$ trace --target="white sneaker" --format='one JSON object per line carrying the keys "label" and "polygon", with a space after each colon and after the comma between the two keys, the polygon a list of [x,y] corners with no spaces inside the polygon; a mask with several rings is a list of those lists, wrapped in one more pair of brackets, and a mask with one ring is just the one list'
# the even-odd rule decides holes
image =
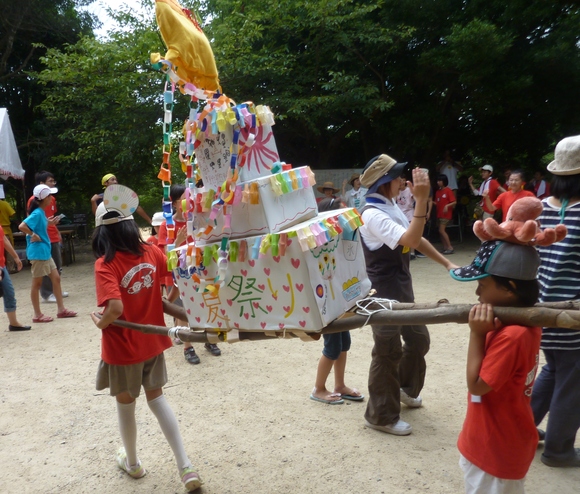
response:
{"label": "white sneaker", "polygon": [[372,424],[365,420],[365,426],[369,428],[374,429],[386,433],[399,436],[403,436],[411,434],[412,428],[409,424],[399,419],[396,423],[384,426]]}
{"label": "white sneaker", "polygon": [[42,301],[45,303],[55,303],[57,302],[56,298],[54,294],[50,294],[48,298],[46,298],[42,297]]}
{"label": "white sneaker", "polygon": [[406,405],[407,407],[412,408],[420,408],[422,405],[422,400],[421,396],[417,396],[416,398],[412,398],[401,389],[400,392],[400,402]]}
{"label": "white sneaker", "polygon": [[69,297],[69,293],[65,291],[62,292],[62,297],[65,298]]}

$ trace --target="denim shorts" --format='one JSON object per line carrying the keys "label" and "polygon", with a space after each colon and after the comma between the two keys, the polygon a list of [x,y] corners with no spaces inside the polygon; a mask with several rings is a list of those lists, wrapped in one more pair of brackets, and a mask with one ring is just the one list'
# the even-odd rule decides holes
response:
{"label": "denim shorts", "polygon": [[345,352],[349,350],[351,345],[351,337],[349,331],[345,331],[340,333],[327,334],[323,335],[324,341],[323,355],[331,360],[337,360],[342,352]]}
{"label": "denim shorts", "polygon": [[9,273],[6,267],[2,267],[3,275],[1,283],[3,291],[4,312],[14,312],[16,309],[16,305],[15,292],[11,280]]}

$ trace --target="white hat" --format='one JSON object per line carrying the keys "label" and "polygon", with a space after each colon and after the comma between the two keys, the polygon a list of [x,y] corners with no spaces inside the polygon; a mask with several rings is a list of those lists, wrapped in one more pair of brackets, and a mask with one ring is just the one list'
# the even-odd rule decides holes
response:
{"label": "white hat", "polygon": [[488,171],[492,173],[493,173],[493,166],[489,164],[487,164],[479,168],[479,170],[483,170]]}
{"label": "white hat", "polygon": [[555,175],[574,175],[580,173],[580,136],[573,136],[562,139],[556,146],[554,155],[555,159],[547,167],[548,171]]}
{"label": "white hat", "polygon": [[160,226],[165,220],[165,216],[164,218],[163,212],[156,212],[152,217],[151,225],[155,227]]}
{"label": "white hat", "polygon": [[[95,226],[109,225],[127,220],[133,220],[132,213],[139,207],[139,199],[136,193],[126,186],[115,184],[106,188],[103,197],[103,202],[97,208],[95,215]],[[110,217],[105,219],[104,216],[111,213]]]}
{"label": "white hat", "polygon": [[52,188],[44,184],[38,184],[33,190],[33,195],[36,199],[41,200],[45,199],[47,197],[52,194],[58,193],[58,189],[54,187]]}

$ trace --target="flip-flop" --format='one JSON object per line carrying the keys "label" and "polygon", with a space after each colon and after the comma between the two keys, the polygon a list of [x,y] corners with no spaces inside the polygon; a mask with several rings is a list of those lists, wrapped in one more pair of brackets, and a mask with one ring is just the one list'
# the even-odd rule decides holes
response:
{"label": "flip-flop", "polygon": [[[336,400],[328,400],[321,398],[319,398],[311,394],[309,399],[319,402],[327,404],[332,405],[344,404],[344,400],[340,399]],[[337,393],[334,393],[330,395],[333,396],[341,396]]]}
{"label": "flip-flop", "polygon": [[41,315],[37,317],[33,317],[32,321],[35,323],[48,323],[53,321],[53,319],[52,317],[41,314]]}
{"label": "flip-flop", "polygon": [[364,399],[364,395],[349,395],[343,394],[340,396],[344,399],[346,399],[352,401],[363,401]]}

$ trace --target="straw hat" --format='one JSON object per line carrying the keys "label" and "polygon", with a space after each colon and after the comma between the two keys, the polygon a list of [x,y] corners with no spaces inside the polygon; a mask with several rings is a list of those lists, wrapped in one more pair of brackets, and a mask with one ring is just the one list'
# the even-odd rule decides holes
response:
{"label": "straw hat", "polygon": [[353,186],[354,179],[355,180],[360,178],[360,173],[353,173],[349,179],[348,182],[349,185]]}
{"label": "straw hat", "polygon": [[556,146],[554,155],[555,159],[547,166],[548,171],[555,175],[572,175],[580,173],[580,136],[573,136],[562,139]]}
{"label": "straw hat", "polygon": [[324,193],[324,189],[331,189],[333,190],[333,194],[335,194],[339,192],[339,188],[338,190],[331,181],[326,181],[328,182],[324,182],[322,185],[317,187],[317,189],[320,193]]}

